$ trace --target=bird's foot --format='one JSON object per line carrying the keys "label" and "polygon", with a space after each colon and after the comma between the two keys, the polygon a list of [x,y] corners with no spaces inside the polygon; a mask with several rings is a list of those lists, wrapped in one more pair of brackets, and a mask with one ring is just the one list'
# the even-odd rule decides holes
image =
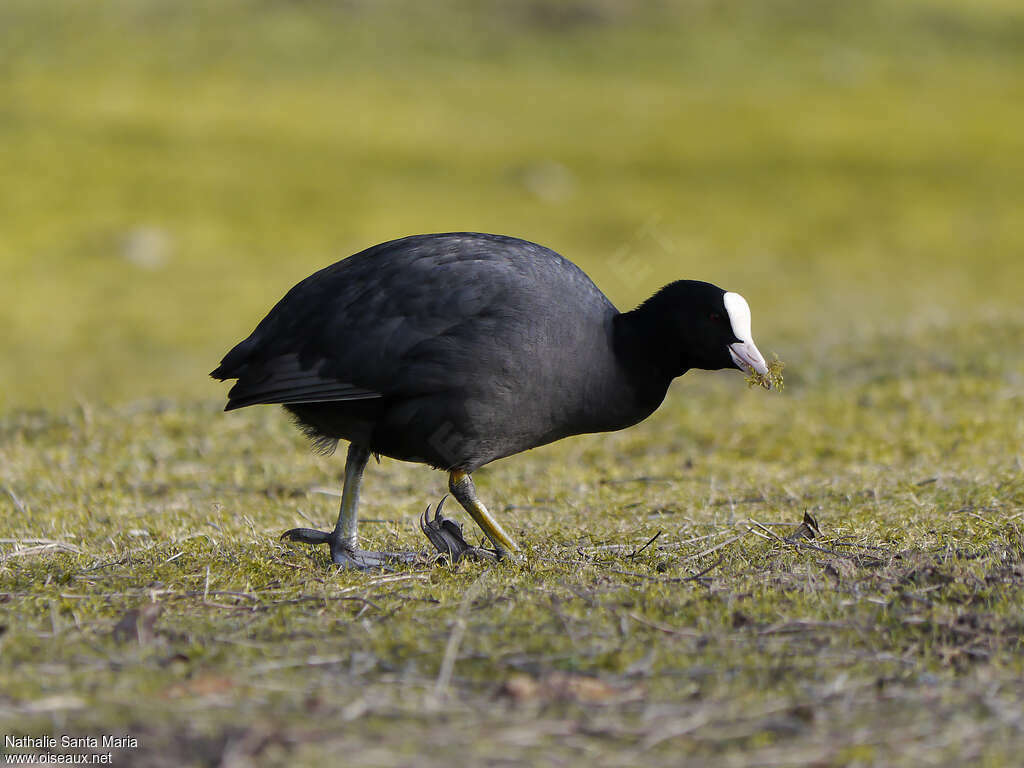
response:
{"label": "bird's foot", "polygon": [[446,496],[436,506],[433,518],[431,518],[429,505],[420,518],[420,526],[422,531],[440,555],[438,559],[447,558],[454,564],[464,557],[494,561],[499,560],[504,553],[472,546],[464,538],[461,524],[443,516],[442,509]]}
{"label": "bird's foot", "polygon": [[400,564],[425,564],[431,561],[422,554],[414,552],[371,551],[358,549],[340,549],[332,551],[332,559],[334,563],[344,567],[359,570],[390,570],[392,566]]}
{"label": "bird's foot", "polygon": [[424,564],[446,559],[453,564],[465,558],[495,562],[509,554],[503,550],[492,550],[470,545],[463,536],[461,524],[443,515],[442,511],[446,496],[437,504],[432,517],[429,505],[420,518],[420,527],[438,554],[403,552],[382,552],[361,550],[348,541],[342,540],[333,533],[307,528],[295,528],[282,533],[281,539],[316,545],[329,544],[333,562],[344,567],[359,570],[386,569],[397,564]]}
{"label": "bird's foot", "polygon": [[316,545],[326,543],[330,546],[332,561],[338,565],[357,570],[366,570],[389,569],[392,565],[403,564],[428,563],[429,559],[422,554],[411,552],[393,552],[361,550],[348,542],[341,541],[332,533],[306,528],[294,528],[282,534],[281,539]]}

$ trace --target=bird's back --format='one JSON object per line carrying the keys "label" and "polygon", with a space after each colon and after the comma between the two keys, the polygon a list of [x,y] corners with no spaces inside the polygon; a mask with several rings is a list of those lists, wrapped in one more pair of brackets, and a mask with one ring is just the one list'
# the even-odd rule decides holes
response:
{"label": "bird's back", "polygon": [[617,310],[580,269],[548,248],[514,238],[473,233],[412,236],[375,246],[319,271],[295,286],[269,313],[248,338],[232,349],[212,376],[239,379],[229,394],[228,410],[258,403],[284,403],[317,434],[354,440],[387,456],[470,470],[493,459],[575,433],[605,428],[595,410],[609,393],[594,390],[594,381],[614,388],[618,376],[610,343],[610,324]]}

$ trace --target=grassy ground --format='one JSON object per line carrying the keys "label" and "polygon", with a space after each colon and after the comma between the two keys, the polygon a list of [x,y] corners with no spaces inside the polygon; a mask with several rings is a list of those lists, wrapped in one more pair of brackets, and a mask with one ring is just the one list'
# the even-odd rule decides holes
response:
{"label": "grassy ground", "polygon": [[[0,730],[9,735],[130,733],[140,746],[114,753],[114,765],[424,765],[445,764],[748,765],[1014,765],[1024,744],[1024,316],[1018,295],[1024,272],[1024,18],[1014,2],[729,3],[440,3],[309,3],[11,2],[0,5],[0,212]],[[523,563],[401,569],[385,575],[336,573],[322,553],[276,541],[285,527],[333,522],[341,460],[313,456],[283,414],[271,408],[221,415],[223,389],[204,376],[290,284],[328,262],[393,235],[455,229],[498,231],[538,239],[579,262],[620,306],[679,276],[712,279],[749,297],[759,346],[788,362],[785,393],[748,392],[738,375],[688,373],[651,420],[618,435],[579,437],[489,466],[476,476],[481,495],[527,549]],[[443,475],[387,460],[368,470],[363,531],[371,545],[422,548],[414,517],[444,493]],[[816,539],[791,538],[806,511],[820,524]]]}

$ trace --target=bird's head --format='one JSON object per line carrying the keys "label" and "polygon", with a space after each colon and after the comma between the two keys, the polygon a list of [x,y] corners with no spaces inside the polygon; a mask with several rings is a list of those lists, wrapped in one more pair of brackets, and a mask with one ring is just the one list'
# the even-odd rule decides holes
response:
{"label": "bird's head", "polygon": [[691,368],[710,370],[732,368],[764,375],[769,371],[766,361],[755,345],[751,330],[751,315],[748,303],[740,294],[726,291],[710,283],[691,280],[680,280],[664,287],[637,310],[645,316],[646,325],[658,335],[661,354],[678,358],[679,373]]}

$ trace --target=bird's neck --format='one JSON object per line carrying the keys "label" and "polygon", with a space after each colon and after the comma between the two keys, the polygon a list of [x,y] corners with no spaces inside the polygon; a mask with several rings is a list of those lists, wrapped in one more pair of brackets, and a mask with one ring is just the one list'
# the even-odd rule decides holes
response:
{"label": "bird's neck", "polygon": [[651,304],[644,304],[631,311],[618,314],[613,321],[613,347],[617,359],[642,400],[656,400],[654,407],[660,404],[671,381],[686,372],[689,368],[682,356],[681,344],[671,334],[665,326],[663,317]]}

